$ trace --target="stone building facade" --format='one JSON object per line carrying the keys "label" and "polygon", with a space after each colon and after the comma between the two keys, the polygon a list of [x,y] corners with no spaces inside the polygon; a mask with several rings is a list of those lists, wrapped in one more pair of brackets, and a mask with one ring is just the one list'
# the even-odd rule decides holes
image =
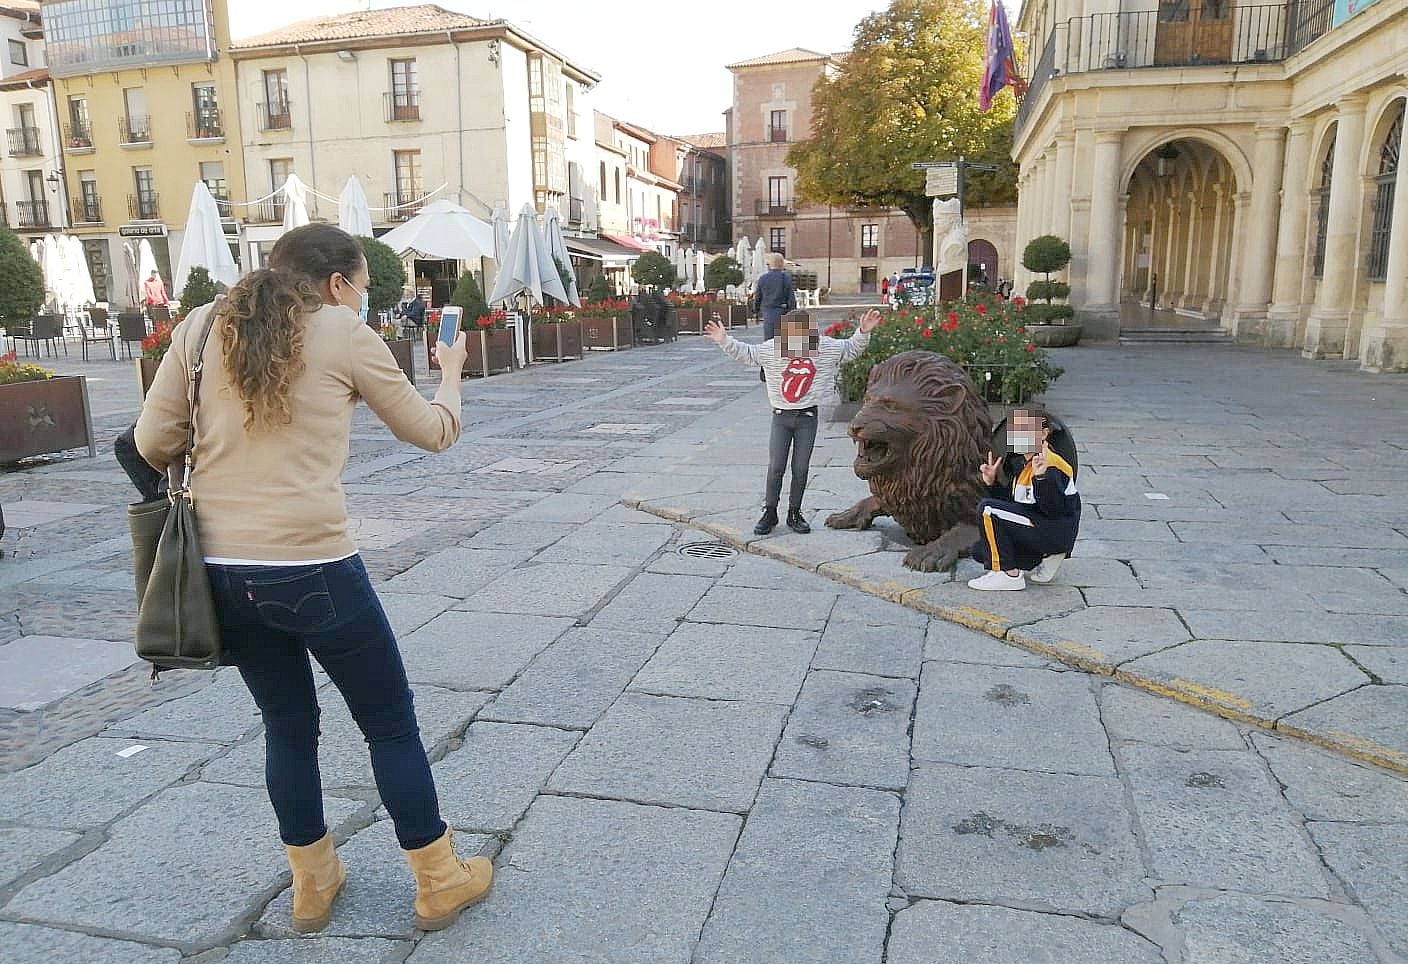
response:
{"label": "stone building facade", "polygon": [[1399,189],[1398,166],[1404,116],[1408,5],[1394,1],[1298,0],[1256,5],[1228,0],[1028,0],[1018,23],[1030,37],[1031,87],[1018,113],[1014,155],[1020,166],[1019,241],[1050,232],[1070,239],[1072,300],[1090,336],[1113,337],[1136,304],[1220,324],[1240,341],[1301,350],[1308,357],[1357,358],[1366,370],[1408,369],[1408,190]]}

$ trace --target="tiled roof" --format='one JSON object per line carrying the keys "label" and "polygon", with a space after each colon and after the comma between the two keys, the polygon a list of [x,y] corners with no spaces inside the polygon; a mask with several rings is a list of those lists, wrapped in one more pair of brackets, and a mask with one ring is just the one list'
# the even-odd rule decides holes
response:
{"label": "tiled roof", "polygon": [[829,59],[831,55],[800,48],[791,49],[770,54],[764,56],[727,65],[726,69],[784,64],[815,61],[823,61]]}
{"label": "tiled roof", "polygon": [[701,149],[710,150],[722,148],[727,146],[726,134],[722,132],[678,136],[676,139]]}
{"label": "tiled roof", "polygon": [[282,27],[263,34],[242,39],[232,44],[233,49],[243,49],[304,43],[311,43],[433,33],[484,26],[498,21],[481,19],[447,10],[435,4],[418,5],[356,12],[310,19]]}
{"label": "tiled roof", "polygon": [[24,86],[31,82],[40,83],[49,81],[50,75],[47,68],[35,68],[0,79],[0,87],[9,88],[13,86]]}
{"label": "tiled roof", "polygon": [[0,0],[0,13],[7,14],[36,14],[40,12],[40,3],[36,0]]}

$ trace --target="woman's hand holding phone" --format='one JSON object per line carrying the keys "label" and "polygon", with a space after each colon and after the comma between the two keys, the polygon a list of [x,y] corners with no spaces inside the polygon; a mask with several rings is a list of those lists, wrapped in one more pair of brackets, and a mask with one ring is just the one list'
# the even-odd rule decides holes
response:
{"label": "woman's hand holding phone", "polygon": [[447,380],[453,378],[456,382],[460,379],[467,357],[466,335],[465,331],[459,331],[453,345],[447,345],[437,339],[432,348],[434,356],[442,371],[442,380]]}

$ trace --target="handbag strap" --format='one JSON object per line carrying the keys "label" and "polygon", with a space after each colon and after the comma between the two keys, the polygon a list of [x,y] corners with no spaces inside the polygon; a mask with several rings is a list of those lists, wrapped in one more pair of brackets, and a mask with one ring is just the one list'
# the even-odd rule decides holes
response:
{"label": "handbag strap", "polygon": [[212,330],[219,304],[218,300],[211,307],[207,315],[202,332],[196,344],[193,355],[188,364],[188,400],[190,415],[188,432],[184,458],[183,477],[178,491],[169,494],[174,499],[180,495],[190,501],[189,487],[194,463],[193,454],[195,443],[199,402],[199,393],[204,361],[203,357],[205,348]]}

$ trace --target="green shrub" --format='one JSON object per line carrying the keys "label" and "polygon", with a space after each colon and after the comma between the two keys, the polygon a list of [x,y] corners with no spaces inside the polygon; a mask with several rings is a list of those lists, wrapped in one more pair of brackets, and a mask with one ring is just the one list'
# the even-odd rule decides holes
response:
{"label": "green shrub", "polygon": [[489,307],[475,276],[470,272],[465,272],[460,278],[448,304],[460,307],[463,311],[461,326],[463,330],[472,330],[478,318],[489,316]]}
{"label": "green shrub", "polygon": [[1026,292],[1026,297],[1031,301],[1049,301],[1068,298],[1071,289],[1069,285],[1061,282],[1041,280],[1030,283]]}
{"label": "green shrub", "polygon": [[677,280],[675,265],[663,255],[657,252],[652,251],[644,253],[636,260],[631,269],[632,278],[640,285],[662,288],[674,287]]}
{"label": "green shrub", "polygon": [[582,298],[583,304],[609,300],[616,296],[612,286],[605,274],[598,274],[589,285],[585,294]]}
{"label": "green shrub", "polygon": [[744,280],[744,272],[736,259],[728,255],[720,255],[712,260],[706,265],[705,274],[705,287],[712,292],[724,289],[731,285],[741,285]]}
{"label": "green shrub", "polygon": [[1024,250],[1022,263],[1028,270],[1044,274],[1048,274],[1062,270],[1067,267],[1071,259],[1071,252],[1068,243],[1054,235],[1045,235],[1037,237],[1030,241]]}
{"label": "green shrub", "polygon": [[1029,305],[1030,324],[1063,324],[1075,315],[1072,306],[1052,304],[1054,300],[1069,297],[1070,285],[1051,280],[1051,273],[1066,268],[1072,258],[1068,243],[1053,235],[1044,235],[1033,239],[1025,248],[1022,261],[1024,266],[1030,270],[1043,273],[1045,277],[1028,285],[1027,296],[1031,301],[1042,303]]}
{"label": "green shrub", "polygon": [[191,267],[185,286],[179,298],[181,313],[186,314],[198,307],[209,304],[214,301],[221,291],[221,286],[212,280],[207,269],[201,266]]}
{"label": "green shrub", "polygon": [[45,285],[41,268],[30,255],[23,241],[7,227],[0,225],[0,323],[24,324],[34,317],[44,305]]}
{"label": "green shrub", "polygon": [[1028,324],[1036,325],[1045,324],[1063,324],[1074,316],[1075,310],[1073,306],[1065,304],[1033,303],[1026,306],[1026,315]]}
{"label": "green shrub", "polygon": [[370,278],[369,295],[369,307],[372,314],[391,309],[399,302],[407,280],[404,266],[399,256],[386,244],[373,238],[359,237],[367,263]]}

